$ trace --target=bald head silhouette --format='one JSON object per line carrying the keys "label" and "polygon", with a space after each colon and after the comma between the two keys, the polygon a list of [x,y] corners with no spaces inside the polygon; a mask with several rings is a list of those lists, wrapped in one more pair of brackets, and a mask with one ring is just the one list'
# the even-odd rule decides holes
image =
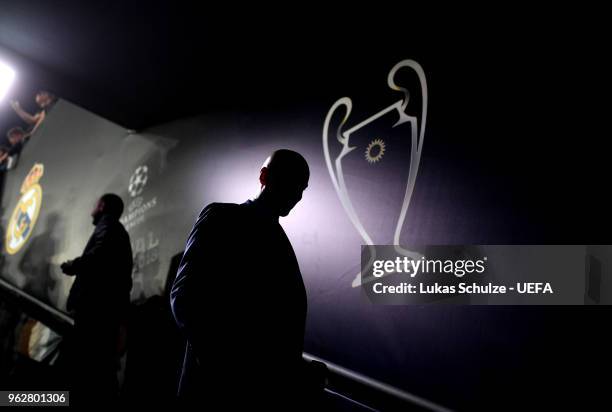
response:
{"label": "bald head silhouette", "polygon": [[294,151],[286,149],[275,150],[267,159],[262,167],[260,173],[261,193],[259,198],[265,202],[272,213],[277,216],[287,216],[291,210],[302,198],[302,193],[308,185],[309,175],[310,174],[308,165],[303,156]]}

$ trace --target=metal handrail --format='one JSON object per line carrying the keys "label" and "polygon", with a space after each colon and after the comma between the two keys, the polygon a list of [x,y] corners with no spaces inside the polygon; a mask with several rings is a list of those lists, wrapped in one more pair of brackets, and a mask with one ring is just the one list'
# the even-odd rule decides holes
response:
{"label": "metal handrail", "polygon": [[[26,312],[28,308],[34,308],[36,313],[41,313],[41,311],[51,316],[45,316],[45,318],[49,319],[52,324],[47,326],[55,326],[62,330],[72,327],[74,324],[74,320],[69,315],[38,299],[25,292],[18,287],[5,280],[0,277],[0,290],[3,290],[11,295],[18,300],[25,302]],[[44,321],[46,319],[39,319]]]}
{"label": "metal handrail", "polygon": [[349,369],[338,365],[334,363],[311,354],[304,352],[302,357],[308,361],[316,361],[324,363],[327,367],[328,371],[345,378],[381,392],[405,402],[409,403],[434,412],[452,412],[452,410],[442,406],[423,398],[400,389],[388,384],[379,381]]}

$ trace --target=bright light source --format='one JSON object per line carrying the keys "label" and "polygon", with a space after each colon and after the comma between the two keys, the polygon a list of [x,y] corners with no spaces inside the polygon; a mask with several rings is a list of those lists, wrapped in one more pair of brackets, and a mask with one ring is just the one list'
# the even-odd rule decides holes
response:
{"label": "bright light source", "polygon": [[13,81],[15,76],[15,72],[8,66],[1,62],[0,63],[0,101],[2,100],[8,91]]}

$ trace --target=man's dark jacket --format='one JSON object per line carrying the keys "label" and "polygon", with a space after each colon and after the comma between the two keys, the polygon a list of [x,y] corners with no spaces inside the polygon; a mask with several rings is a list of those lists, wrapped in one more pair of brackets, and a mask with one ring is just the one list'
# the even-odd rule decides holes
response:
{"label": "man's dark jacket", "polygon": [[100,219],[81,256],[75,259],[70,266],[70,273],[76,276],[67,301],[67,308],[74,318],[74,329],[64,340],[60,360],[58,360],[59,368],[66,374],[75,402],[89,402],[94,398],[102,402],[113,399],[118,391],[117,370],[119,358],[118,349],[120,326],[127,318],[132,284],[132,253],[129,236],[120,222],[115,218],[105,216]]}
{"label": "man's dark jacket", "polygon": [[132,251],[128,234],[119,220],[108,215],[104,215],[97,224],[81,256],[75,259],[72,264],[72,270],[75,274],[76,278],[71,288],[67,303],[67,309],[74,314],[77,323],[82,319],[89,322],[90,319],[100,317],[109,321],[115,321],[127,312],[129,306],[132,283]]}
{"label": "man's dark jacket", "polygon": [[307,304],[305,288],[293,249],[277,219],[266,215],[255,200],[240,205],[213,203],[204,208],[192,229],[171,293],[171,302],[176,321],[186,336],[188,341],[178,395],[184,398],[223,401],[227,406],[254,405],[268,402],[298,391],[301,385],[302,355]]}

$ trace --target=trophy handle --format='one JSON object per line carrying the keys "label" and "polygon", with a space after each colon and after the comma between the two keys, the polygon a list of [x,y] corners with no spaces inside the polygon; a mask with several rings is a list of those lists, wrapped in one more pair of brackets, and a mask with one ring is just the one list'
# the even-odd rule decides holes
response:
{"label": "trophy handle", "polygon": [[[355,148],[348,145],[348,137],[343,136],[343,127],[348,119],[352,109],[352,103],[351,99],[347,97],[343,97],[334,103],[328,112],[324,123],[323,132],[323,147],[325,160],[332,182],[340,200],[349,218],[358,231],[368,248],[370,255],[366,268],[369,269],[376,258],[376,252],[371,239],[359,219],[347,194],[341,167],[341,159],[347,154]],[[329,127],[332,119],[337,110],[343,106],[345,107],[345,114],[336,132],[336,138],[342,146],[342,150],[335,163],[335,168],[330,155],[329,146]],[[358,272],[352,283],[352,287],[358,287],[361,283],[360,276],[362,272]]]}
{"label": "trophy handle", "polygon": [[345,105],[346,112],[341,123],[336,131],[336,138],[343,146],[343,150],[348,144],[348,140],[342,136],[342,128],[345,124],[349,116],[352,109],[352,103],[351,99],[347,97],[343,97],[335,102],[328,112],[323,127],[323,147],[326,164],[334,187],[340,197],[340,189],[334,171],[329,148],[329,126],[332,118],[338,108]]}
{"label": "trophy handle", "polygon": [[[411,159],[409,169],[409,175],[401,211],[394,235],[394,248],[399,254],[416,259],[422,258],[422,254],[405,249],[400,246],[400,235],[406,215],[412,196],[420,163],[423,142],[426,123],[428,99],[428,92],[426,78],[421,65],[417,62],[410,59],[399,61],[390,71],[387,80],[388,86],[394,90],[404,92],[404,98],[401,106],[400,119],[396,125],[407,121],[411,123],[412,132],[411,133]],[[396,72],[405,67],[411,68],[417,74],[420,84],[422,96],[422,102],[421,115],[420,119],[409,115],[405,112],[411,95],[407,89],[398,85],[395,81]]]}
{"label": "trophy handle", "polygon": [[418,129],[418,142],[417,149],[418,157],[419,161],[423,142],[426,123],[428,102],[428,91],[425,73],[421,65],[414,60],[410,59],[399,61],[390,71],[387,78],[387,85],[393,90],[402,92],[405,95],[401,105],[400,117],[409,116],[405,112],[407,106],[411,95],[407,89],[398,85],[395,81],[396,72],[405,67],[411,68],[417,75],[419,80],[422,96],[422,107],[420,119],[420,124],[415,123]]}

